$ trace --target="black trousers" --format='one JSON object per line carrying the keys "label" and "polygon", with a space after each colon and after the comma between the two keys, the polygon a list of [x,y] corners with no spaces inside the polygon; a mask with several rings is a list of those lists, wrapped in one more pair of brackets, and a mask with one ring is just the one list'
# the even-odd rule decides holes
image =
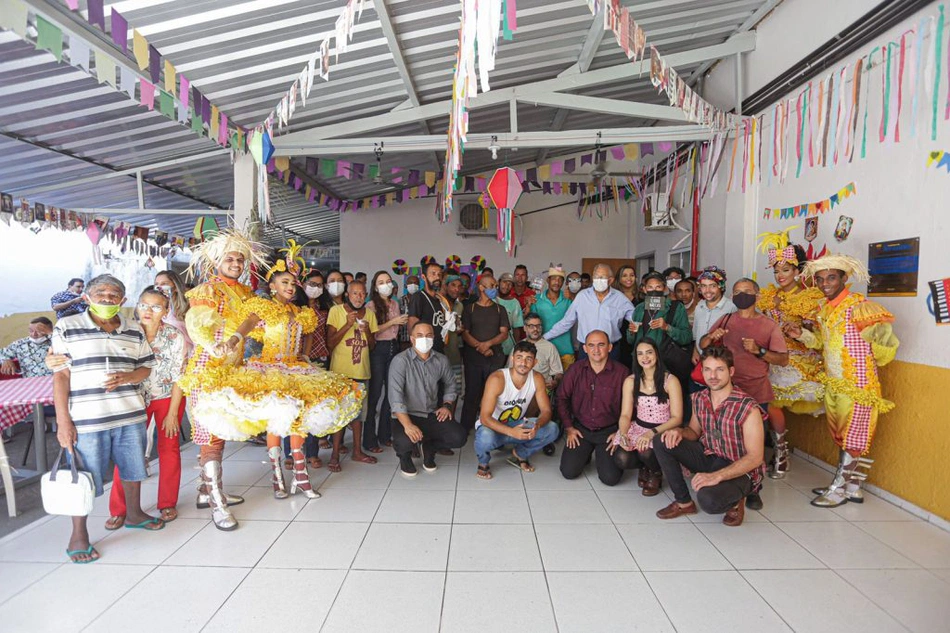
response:
{"label": "black trousers", "polygon": [[[465,445],[468,435],[467,431],[459,423],[452,419],[440,423],[433,412],[426,417],[410,415],[412,422],[419,427],[423,435],[422,443],[426,449],[434,451],[459,448]],[[395,417],[392,422],[392,434],[394,451],[401,457],[411,453],[413,442],[408,438],[402,425]]]}
{"label": "black trousers", "polygon": [[[378,341],[370,354],[371,377],[369,382],[367,415],[363,425],[362,438],[362,445],[364,449],[375,448],[391,439],[391,412],[388,399],[387,388],[390,362],[398,351],[398,340]],[[377,428],[377,409],[381,399],[382,401]]]}
{"label": "black trousers", "polygon": [[480,413],[481,402],[485,384],[490,374],[505,365],[506,359],[503,355],[484,356],[471,348],[463,348],[465,395],[461,419],[462,426],[468,431],[473,429]]}
{"label": "black trousers", "polygon": [[[683,440],[675,447],[669,450],[658,435],[653,441],[654,453],[661,467],[664,477],[670,486],[678,503],[687,503],[691,501],[690,493],[682,471],[681,465],[694,473],[703,473],[716,471],[729,465],[731,461],[715,455],[705,455],[702,443],[698,441]],[[696,492],[697,502],[704,512],[711,514],[722,514],[734,506],[741,499],[745,498],[752,490],[751,478],[747,475],[724,481],[714,486],[707,486]]]}
{"label": "black trousers", "polygon": [[[598,430],[591,430],[575,422],[573,426],[580,431],[582,436],[579,445],[574,448],[565,447],[562,453],[560,468],[562,475],[567,479],[574,479],[581,475],[592,454],[594,455],[595,463],[600,481],[609,486],[615,486],[621,478],[623,471],[615,462],[613,457],[607,452],[608,447],[607,440],[610,435],[618,430],[617,424]],[[567,437],[566,428],[563,435]]]}
{"label": "black trousers", "polygon": [[618,467],[623,470],[627,470],[641,468],[646,468],[655,473],[659,473],[661,469],[654,453],[652,449],[641,451],[634,450],[630,451],[625,450],[618,446],[613,455],[614,460]]}

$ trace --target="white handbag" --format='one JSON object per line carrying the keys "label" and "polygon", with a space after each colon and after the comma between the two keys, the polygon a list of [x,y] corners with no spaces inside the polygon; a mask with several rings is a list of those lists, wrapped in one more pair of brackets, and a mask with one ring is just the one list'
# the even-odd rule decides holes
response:
{"label": "white handbag", "polygon": [[95,495],[95,487],[94,480],[91,474],[77,469],[78,453],[73,452],[70,462],[72,475],[58,476],[65,449],[61,449],[52,470],[41,477],[41,493],[44,510],[50,515],[81,516],[87,516],[92,512]]}

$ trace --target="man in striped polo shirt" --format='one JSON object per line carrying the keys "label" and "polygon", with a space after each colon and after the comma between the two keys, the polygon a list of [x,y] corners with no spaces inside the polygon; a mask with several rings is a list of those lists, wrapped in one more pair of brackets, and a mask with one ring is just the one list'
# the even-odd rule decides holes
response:
{"label": "man in striped polo shirt", "polygon": [[[105,274],[90,280],[85,292],[88,311],[60,319],[53,330],[52,351],[67,357],[64,365],[56,368],[54,375],[54,398],[58,428],[57,439],[73,458],[79,456],[79,468],[90,472],[94,479],[97,497],[103,493],[103,476],[109,472],[110,460],[118,466],[127,503],[125,527],[157,530],[164,527],[163,521],[143,513],[140,501],[141,481],[145,479],[145,404],[137,385],[149,376],[155,358],[141,328],[120,314],[119,309],[125,298],[125,285],[113,276]],[[99,555],[89,542],[86,516],[73,517],[73,528],[67,552],[74,563],[89,563],[98,559]]]}

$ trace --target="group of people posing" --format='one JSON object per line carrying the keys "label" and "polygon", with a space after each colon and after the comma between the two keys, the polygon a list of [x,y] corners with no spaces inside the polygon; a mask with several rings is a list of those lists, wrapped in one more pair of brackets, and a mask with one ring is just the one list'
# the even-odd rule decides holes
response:
{"label": "group of people posing", "polygon": [[[195,445],[200,446],[198,506],[209,508],[215,525],[225,531],[239,526],[230,508],[244,500],[222,490],[223,442],[266,436],[276,498],[300,491],[315,499],[307,469],[323,467],[319,450],[332,446],[327,468],[339,473],[343,455],[370,465],[390,445],[398,455],[402,476],[417,476],[416,459],[427,472],[437,470],[436,456],[464,446],[473,430],[477,478],[490,481],[493,453],[527,474],[538,451],[552,456],[561,437],[560,471],[565,478],[578,478],[591,460],[602,483],[616,486],[626,469],[638,469],[642,495],[657,495],[665,478],[676,500],[656,513],[663,520],[697,512],[683,468],[700,507],[732,526],[742,525],[745,507],[760,509],[763,477],[783,478],[790,467],[784,411],[824,416],[842,455],[833,482],[815,492],[814,506],[829,507],[863,500],[861,486],[872,461],[867,458],[878,414],[894,406],[882,397],[876,369],[894,358],[898,344],[886,309],[847,289],[850,280],[866,281],[866,269],[853,258],[833,254],[811,262],[781,233],[763,241],[777,283],[761,289],[753,279],[738,279],[727,296],[727,273],[712,265],[693,278],[676,268],[638,278],[631,267],[596,266],[587,279],[552,265],[541,288],[529,283],[525,266],[497,276],[487,268],[473,280],[430,262],[419,277],[409,276],[399,298],[395,278],[381,270],[368,282],[337,272],[306,271],[294,243],[269,267],[256,246],[236,231],[225,231],[196,249],[191,267],[205,281],[187,293],[178,276],[166,271],[138,298],[135,323],[118,312],[126,294],[120,281],[105,275],[89,281],[82,295],[89,310],[61,318],[53,328],[52,352],[45,362],[53,368],[59,441],[92,473],[101,494],[103,471],[111,460],[116,466],[107,528],[160,529],[175,517],[180,474],[179,431],[186,401]],[[159,426],[160,517],[148,517],[139,506],[139,486],[145,476],[146,420]],[[78,564],[97,560],[82,517],[76,517],[68,552]],[[262,297],[240,281],[252,264],[263,274]],[[771,432],[774,455],[765,469],[765,433]],[[350,449],[343,442],[347,427],[353,432]],[[283,466],[293,471],[288,493]]]}

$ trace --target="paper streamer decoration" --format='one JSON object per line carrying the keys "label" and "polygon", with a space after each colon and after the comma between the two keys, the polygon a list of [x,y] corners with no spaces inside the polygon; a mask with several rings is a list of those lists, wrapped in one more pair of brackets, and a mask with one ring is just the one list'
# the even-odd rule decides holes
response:
{"label": "paper streamer decoration", "polygon": [[927,167],[929,167],[936,163],[938,169],[943,168],[950,174],[950,152],[940,151],[933,151],[929,153],[927,161]]}
{"label": "paper streamer decoration", "polygon": [[405,275],[408,273],[409,269],[408,265],[406,261],[402,259],[396,259],[393,263],[392,268],[393,272],[398,275]]}
{"label": "paper streamer decoration", "polygon": [[765,208],[763,219],[790,219],[806,217],[815,217],[820,213],[824,213],[832,209],[846,199],[856,195],[856,187],[854,182],[850,183],[828,198],[820,201],[778,209]]}
{"label": "paper streamer decoration", "polygon": [[205,216],[198,219],[195,225],[193,234],[196,239],[204,239],[212,237],[218,233],[219,227],[216,220],[213,217]]}
{"label": "paper streamer decoration", "polygon": [[483,272],[487,265],[487,262],[484,256],[476,255],[471,258],[470,263],[471,267],[476,271],[480,273]]}
{"label": "paper streamer decoration", "polygon": [[504,167],[497,170],[489,182],[487,189],[492,201],[499,210],[497,223],[496,236],[499,242],[503,242],[507,252],[510,256],[514,256],[515,241],[514,222],[514,209],[523,191],[522,183],[514,170],[508,167]]}
{"label": "paper streamer decoration", "polygon": [[460,256],[456,255],[451,255],[445,259],[445,266],[446,270],[453,271],[457,273],[461,270],[461,260]]}

